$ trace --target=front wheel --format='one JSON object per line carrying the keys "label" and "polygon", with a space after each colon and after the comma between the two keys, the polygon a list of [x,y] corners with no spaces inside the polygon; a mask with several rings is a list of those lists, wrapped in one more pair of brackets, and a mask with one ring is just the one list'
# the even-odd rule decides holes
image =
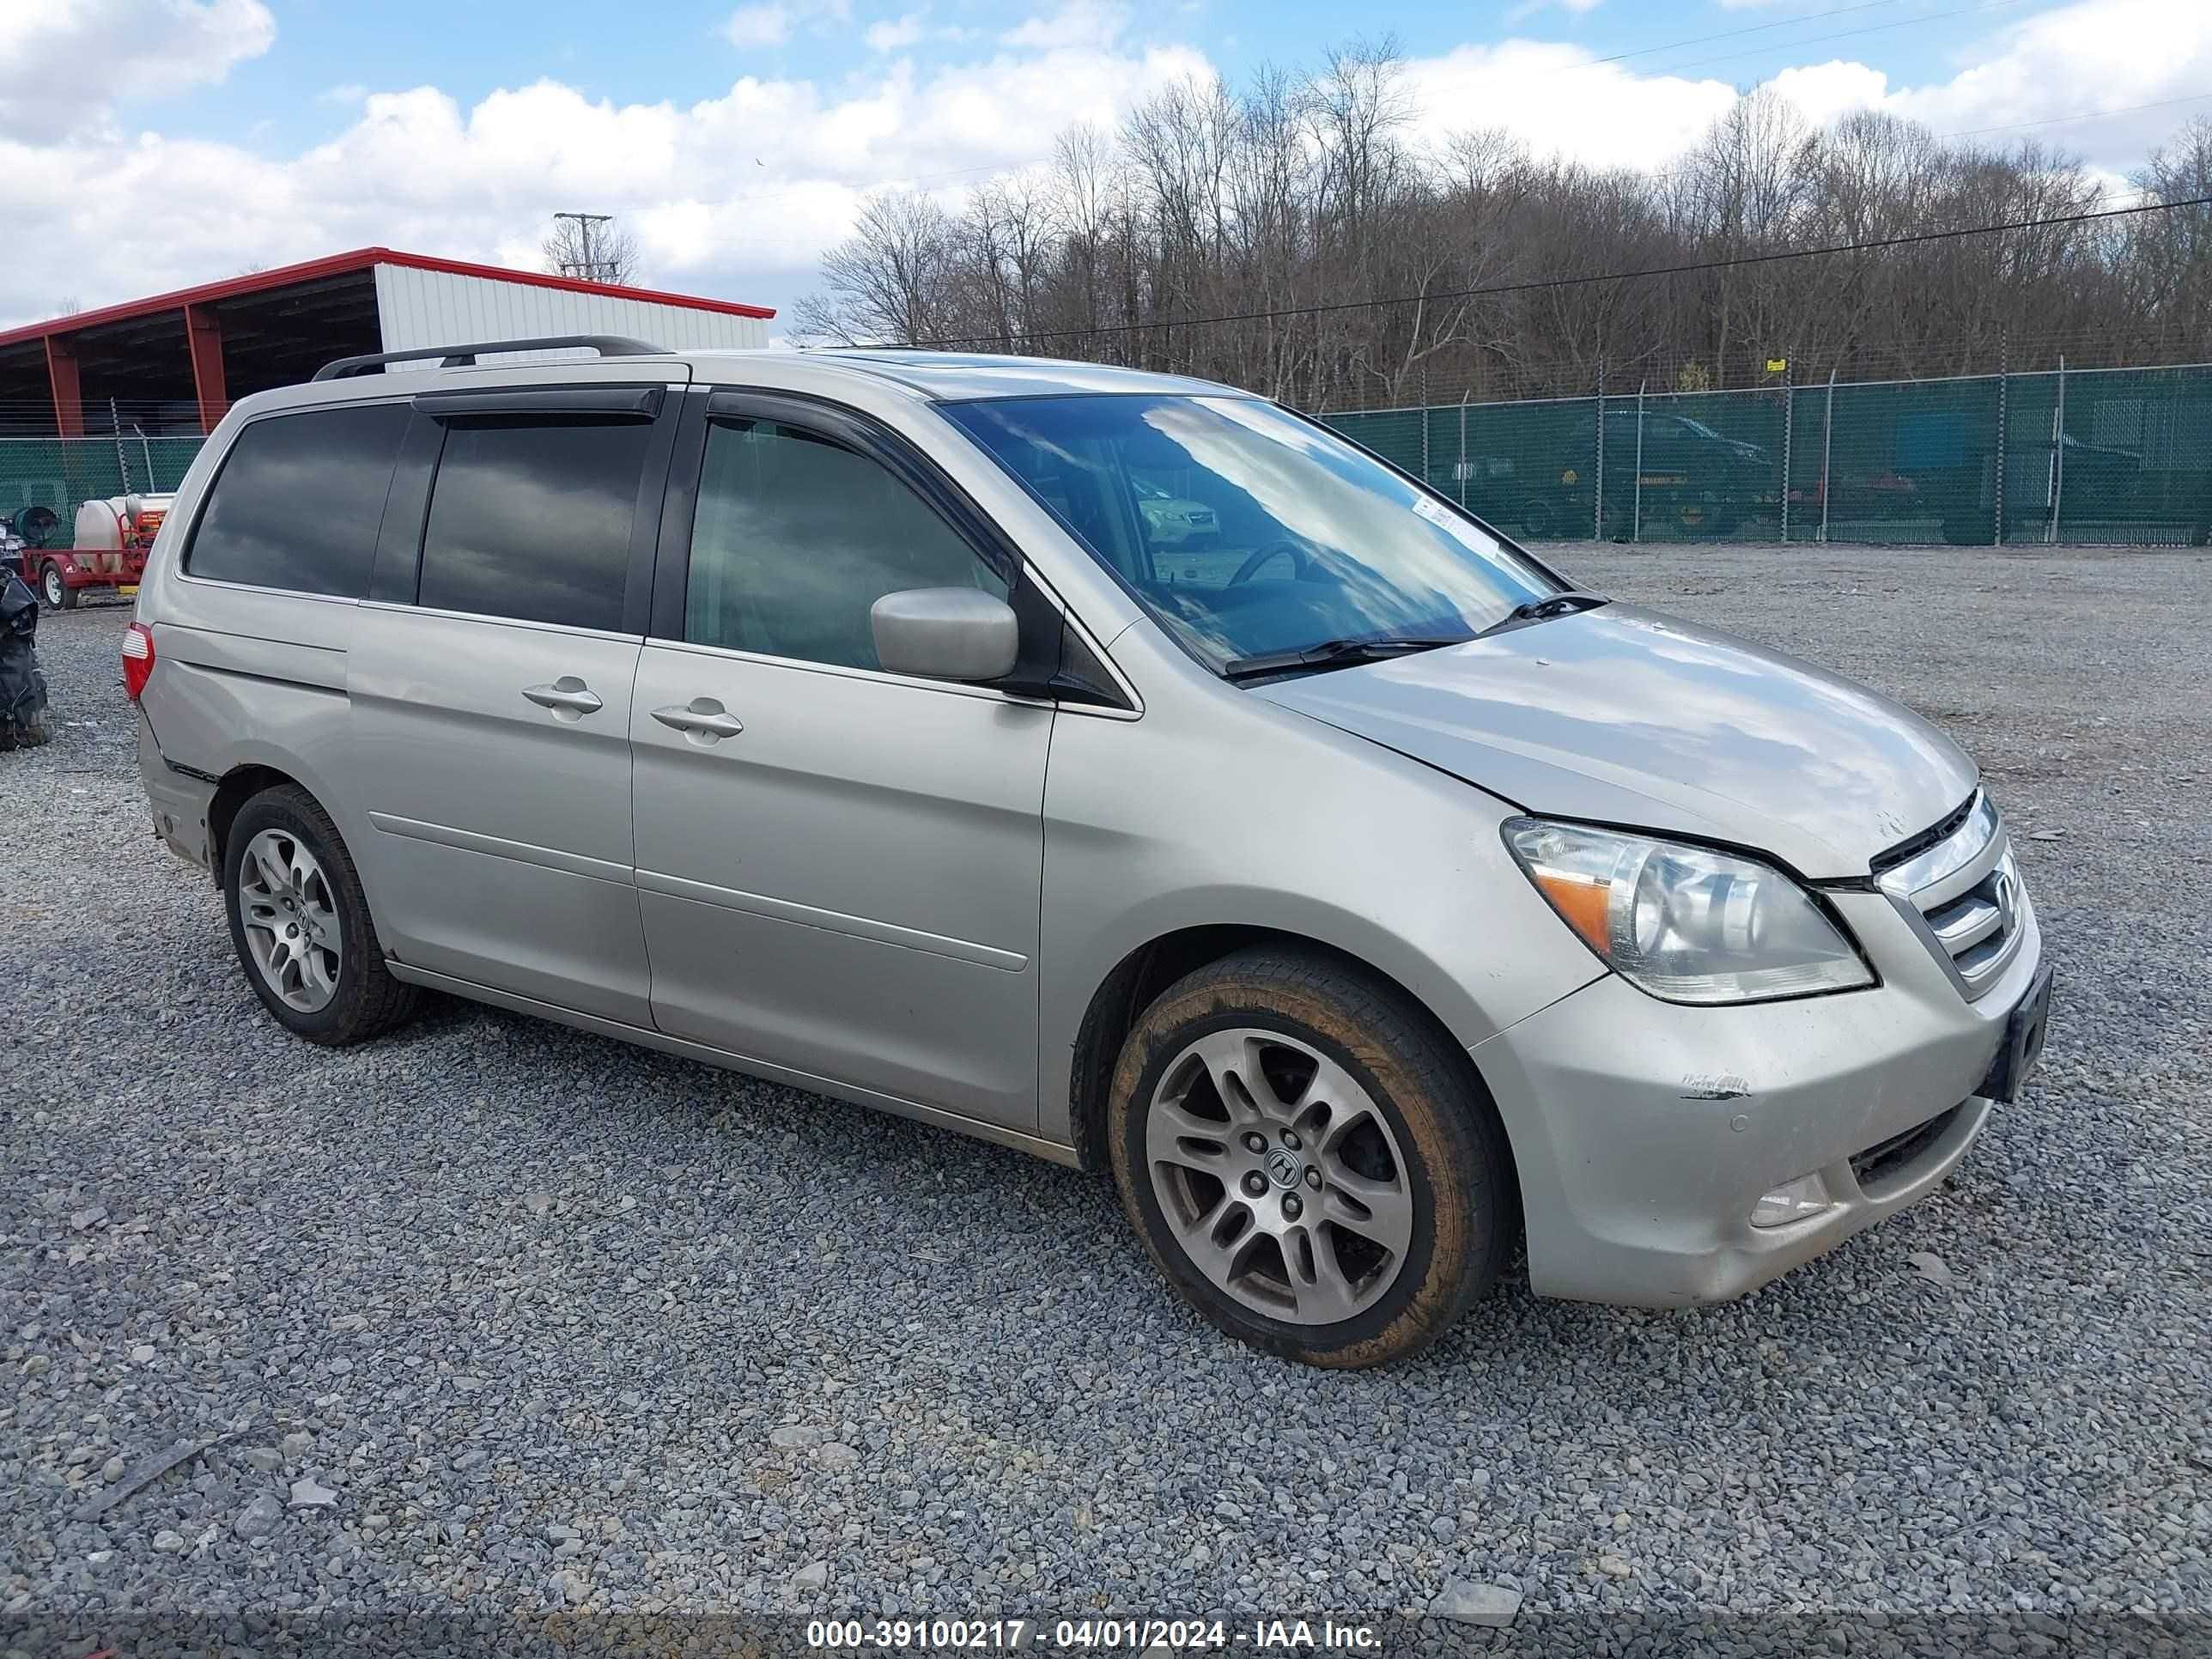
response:
{"label": "front wheel", "polygon": [[1109,1097],[1109,1145],[1122,1202],[1158,1267],[1203,1316],[1224,1332],[1273,1353],[1324,1367],[1361,1368],[1406,1357],[1430,1345],[1495,1282],[1518,1222],[1510,1155],[1494,1111],[1464,1058],[1419,1008],[1370,975],[1315,953],[1255,949],[1200,969],[1170,988],[1146,1012],[1125,1044]]}
{"label": "front wheel", "polygon": [[345,1046],[380,1035],[410,1018],[420,998],[416,988],[394,979],[387,969],[352,860],[329,816],[307,791],[288,784],[263,791],[239,810],[225,842],[222,885],[234,946],[249,982],[270,1015],[294,1034],[325,1046]]}
{"label": "front wheel", "polygon": [[75,609],[79,602],[76,590],[67,583],[59,567],[52,562],[48,562],[42,566],[40,580],[40,592],[48,608],[54,610]]}

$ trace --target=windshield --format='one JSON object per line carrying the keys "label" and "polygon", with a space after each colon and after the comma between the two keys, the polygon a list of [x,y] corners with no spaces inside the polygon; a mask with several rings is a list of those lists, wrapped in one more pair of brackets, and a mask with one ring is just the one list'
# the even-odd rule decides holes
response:
{"label": "windshield", "polygon": [[[1233,663],[1352,641],[1462,641],[1504,619],[1516,606],[1558,591],[1554,581],[1471,521],[1331,434],[1261,401],[1239,398],[1098,394],[955,403],[943,410],[1046,505],[1186,647],[1218,672]],[[1198,511],[1159,512],[1163,501]]]}

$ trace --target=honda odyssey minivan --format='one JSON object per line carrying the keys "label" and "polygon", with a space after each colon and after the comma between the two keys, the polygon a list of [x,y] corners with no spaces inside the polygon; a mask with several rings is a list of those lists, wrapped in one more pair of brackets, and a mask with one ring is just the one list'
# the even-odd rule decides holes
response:
{"label": "honda odyssey minivan", "polygon": [[[285,1033],[328,1045],[379,1037],[435,988],[951,1127],[1113,1176],[1134,1229],[1168,1281],[1224,1332],[1301,1361],[1363,1366],[1420,1349],[1490,1287],[1521,1238],[1537,1293],[1662,1308],[1735,1297],[1818,1255],[1941,1182],[2037,1060],[2051,993],[2037,926],[1998,812],[1965,753],[1897,703],[1787,656],[1583,590],[1442,495],[1309,419],[1223,386],[1089,365],[896,351],[666,352],[619,338],[578,339],[597,359],[480,362],[520,342],[352,359],[234,406],[191,468],[155,547],[123,653],[156,834],[216,878],[243,976]],[[1165,546],[1146,479],[1212,515],[1206,556]]]}

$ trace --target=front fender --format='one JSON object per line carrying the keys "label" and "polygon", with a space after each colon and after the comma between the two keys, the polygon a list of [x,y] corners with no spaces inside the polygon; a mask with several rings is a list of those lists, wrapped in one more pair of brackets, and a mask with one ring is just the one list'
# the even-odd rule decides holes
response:
{"label": "front fender", "polygon": [[1513,809],[1476,788],[1364,739],[1234,692],[1215,700],[1202,722],[1176,719],[1148,689],[1148,713],[1139,721],[1064,716],[1056,722],[1048,781],[1040,955],[1040,1135],[1073,1144],[1073,1060],[1078,1037],[1094,995],[1133,951],[1187,928],[1227,926],[1302,938],[1358,959],[1401,986],[1468,1048],[1596,978],[1605,971],[1546,905],[1506,854],[1498,827]]}

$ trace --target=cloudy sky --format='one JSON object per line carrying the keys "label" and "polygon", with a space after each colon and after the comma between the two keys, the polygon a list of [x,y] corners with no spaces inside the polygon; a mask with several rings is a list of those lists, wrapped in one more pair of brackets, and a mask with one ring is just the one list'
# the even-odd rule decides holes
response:
{"label": "cloudy sky", "polygon": [[368,244],[531,267],[551,211],[612,211],[640,240],[646,284],[784,307],[811,287],[817,255],[845,232],[865,191],[890,183],[956,193],[1000,170],[1038,162],[1068,122],[1109,121],[1149,89],[1186,76],[1308,63],[1363,18],[1395,28],[1410,58],[1425,131],[1503,124],[1539,148],[1603,164],[1653,165],[1686,146],[1737,91],[1771,81],[1817,118],[1872,105],[1996,144],[2036,137],[2120,176],[2192,114],[2212,113],[2212,0],[1506,0],[1503,4],[1401,4],[1366,13],[1313,0],[1199,0],[1155,5],[1080,0],[1026,8],[986,0],[0,0],[0,327]]}

